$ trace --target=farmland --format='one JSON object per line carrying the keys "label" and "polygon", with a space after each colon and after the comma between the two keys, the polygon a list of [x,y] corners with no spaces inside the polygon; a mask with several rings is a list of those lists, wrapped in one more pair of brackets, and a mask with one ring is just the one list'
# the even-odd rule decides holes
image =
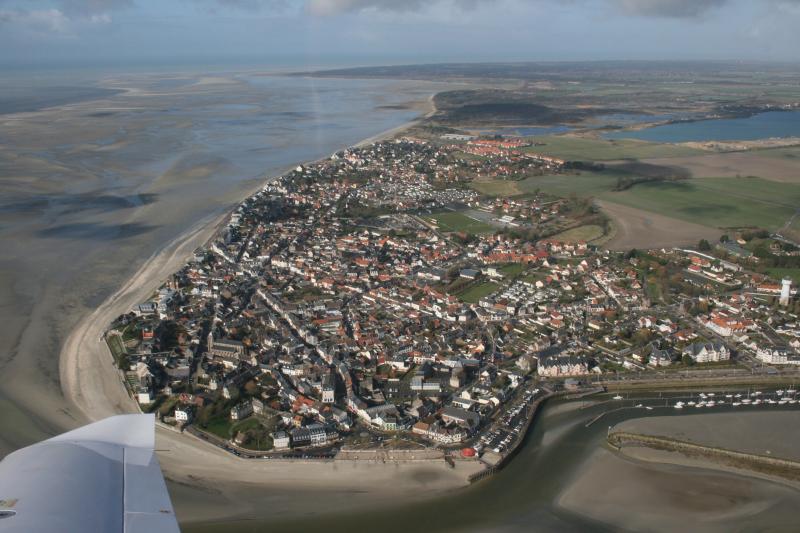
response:
{"label": "farmland", "polygon": [[766,181],[759,178],[708,178],[675,182],[644,183],[622,192],[606,192],[598,195],[603,199],[644,210],[712,227],[725,228],[752,227],[775,229],[782,227],[795,211],[795,206],[800,204],[800,186]]}
{"label": "farmland", "polygon": [[597,225],[591,224],[570,229],[555,235],[551,239],[568,242],[584,241],[589,242],[600,238],[604,235],[604,231],[602,227]]}
{"label": "farmland", "polygon": [[705,153],[700,150],[679,145],[654,143],[629,139],[611,140],[572,136],[549,136],[536,138],[537,144],[527,150],[531,152],[574,161],[606,161],[610,160],[676,157],[684,157]]}

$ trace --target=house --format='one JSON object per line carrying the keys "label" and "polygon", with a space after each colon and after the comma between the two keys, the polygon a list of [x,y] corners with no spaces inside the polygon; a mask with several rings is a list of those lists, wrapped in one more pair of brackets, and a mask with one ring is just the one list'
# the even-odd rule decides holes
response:
{"label": "house", "polygon": [[759,347],[756,352],[756,357],[761,361],[768,364],[800,364],[800,360],[792,356],[791,352],[787,348],[781,347],[771,347],[767,348]]}
{"label": "house", "polygon": [[248,401],[238,404],[231,409],[230,415],[232,420],[242,420],[253,414],[253,403]]}
{"label": "house", "polygon": [[548,355],[540,357],[537,369],[538,376],[547,377],[562,377],[582,375],[589,373],[588,364],[585,357],[576,355]]}
{"label": "house", "polygon": [[663,350],[658,348],[654,346],[649,356],[648,366],[655,367],[663,367],[671,365],[672,362],[670,350]]}
{"label": "house", "polygon": [[480,415],[475,412],[456,407],[448,406],[443,409],[441,413],[442,421],[446,424],[454,423],[459,426],[471,429],[476,428],[480,422]]}
{"label": "house", "polygon": [[290,437],[288,433],[284,431],[278,431],[272,434],[273,445],[276,450],[284,450],[290,448]]}
{"label": "house", "polygon": [[193,418],[194,412],[194,405],[189,405],[187,406],[182,406],[176,407],[174,414],[175,421],[181,424],[187,424],[191,422]]}
{"label": "house", "polygon": [[465,268],[467,269],[462,269],[460,272],[460,277],[467,279],[474,280],[481,273],[477,270],[469,268]]}
{"label": "house", "polygon": [[694,343],[689,345],[684,348],[682,354],[690,357],[695,363],[703,363],[725,361],[729,360],[731,356],[730,350],[723,343],[712,343]]}
{"label": "house", "polygon": [[308,426],[294,429],[291,433],[292,447],[315,446],[320,446],[328,443],[329,436],[324,426],[320,424],[312,424]]}

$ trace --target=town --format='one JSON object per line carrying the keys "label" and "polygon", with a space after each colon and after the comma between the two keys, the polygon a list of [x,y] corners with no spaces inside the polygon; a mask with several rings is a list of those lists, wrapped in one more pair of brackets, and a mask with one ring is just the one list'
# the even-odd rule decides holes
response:
{"label": "town", "polygon": [[150,298],[116,320],[105,337],[132,395],[144,410],[156,412],[163,423],[188,431],[238,454],[249,453],[262,457],[289,457],[383,446],[452,448],[496,462],[522,435],[531,405],[546,393],[596,386],[623,375],[666,376],[703,369],[724,372],[800,365],[800,321],[791,281],[757,273],[751,267],[760,260],[747,249],[757,242],[774,254],[795,254],[796,247],[761,234],[731,234],[716,244],[702,242],[694,249],[607,251],[584,241],[559,238],[565,230],[587,224],[604,224],[603,215],[588,201],[533,192],[508,198],[484,196],[470,185],[485,175],[513,177],[516,173],[558,172],[571,162],[540,156],[526,142],[451,135],[437,141],[402,138],[345,150],[322,162],[300,166],[243,201],[209,244],[201,249]]}

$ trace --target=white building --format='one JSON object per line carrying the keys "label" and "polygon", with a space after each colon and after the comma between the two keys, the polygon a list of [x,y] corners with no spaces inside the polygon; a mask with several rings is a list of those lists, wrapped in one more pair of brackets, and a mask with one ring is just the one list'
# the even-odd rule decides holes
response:
{"label": "white building", "polygon": [[782,283],[780,297],[779,301],[780,305],[784,306],[788,306],[790,300],[792,280],[789,278],[783,278]]}
{"label": "white building", "polygon": [[274,448],[278,450],[282,450],[290,448],[290,438],[288,434],[284,431],[278,431],[272,434],[273,444]]}
{"label": "white building", "polygon": [[179,407],[175,409],[174,416],[175,420],[179,423],[184,424],[191,422],[193,414],[193,410],[192,406],[186,406],[184,407]]}
{"label": "white building", "polygon": [[685,347],[683,351],[683,355],[688,355],[695,363],[704,363],[726,361],[730,359],[730,351],[723,343],[694,343]]}
{"label": "white building", "polygon": [[800,359],[792,355],[788,349],[784,348],[778,348],[774,347],[766,348],[760,347],[756,352],[756,358],[767,364],[776,364],[774,365],[789,364],[800,365]]}

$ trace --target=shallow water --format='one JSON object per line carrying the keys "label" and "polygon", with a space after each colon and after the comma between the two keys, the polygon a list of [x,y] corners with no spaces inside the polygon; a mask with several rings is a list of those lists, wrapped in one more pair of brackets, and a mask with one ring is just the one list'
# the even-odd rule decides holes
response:
{"label": "shallow water", "polygon": [[[222,531],[237,533],[264,531],[342,532],[363,530],[365,524],[378,525],[382,532],[435,531],[481,532],[486,531],[541,531],[592,532],[617,531],[630,525],[624,521],[602,523],[561,508],[557,502],[562,493],[576,481],[580,482],[586,461],[602,447],[609,427],[624,420],[652,413],[661,416],[680,416],[686,414],[664,406],[665,400],[642,398],[659,395],[646,394],[620,402],[610,401],[610,394],[584,402],[551,401],[541,411],[520,451],[507,468],[496,475],[467,488],[453,491],[452,495],[434,498],[428,502],[375,511],[336,515],[323,515],[306,519],[253,521],[208,525],[184,525],[184,533],[200,533]],[[710,479],[697,470],[670,468],[670,487],[682,480],[700,483],[747,479],[746,485],[781,495],[770,510],[732,523],[713,524],[728,529],[733,527],[792,523],[794,506],[800,504],[800,493],[769,482],[723,473],[709,473]],[[625,463],[628,479],[647,484],[654,471],[651,466]],[[634,403],[655,406],[652,412],[633,408]],[[610,412],[588,428],[585,424],[604,411]],[[748,500],[749,488],[736,495],[744,505]],[[605,487],[614,487],[618,480],[609,478]],[[627,502],[616,502],[616,507],[624,512]],[[638,492],[635,485],[627,488],[634,496]],[[660,530],[655,522],[652,530]],[[721,407],[720,412],[733,409]],[[659,491],[657,484],[652,490]]]}
{"label": "shallow water", "polygon": [[688,142],[754,140],[758,139],[800,136],[800,112],[794,111],[776,111],[762,113],[746,118],[704,120],[690,122],[679,122],[657,126],[635,131],[625,131],[608,133],[603,136],[608,139],[637,139],[646,141],[671,143]]}

